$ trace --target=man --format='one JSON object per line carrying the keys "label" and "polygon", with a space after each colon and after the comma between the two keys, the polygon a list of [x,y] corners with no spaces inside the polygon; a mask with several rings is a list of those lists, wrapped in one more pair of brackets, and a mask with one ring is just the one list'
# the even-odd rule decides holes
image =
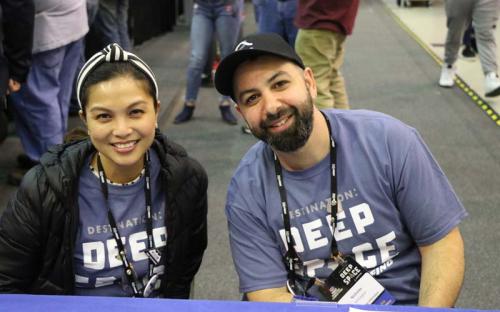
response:
{"label": "man", "polygon": [[15,0],[1,0],[0,3],[1,12],[0,21],[3,30],[0,35],[3,39],[0,48],[0,142],[2,142],[7,134],[7,119],[5,113],[5,95],[11,92],[16,92],[21,88],[21,84],[25,81],[28,73],[31,61],[31,51],[33,39],[34,7],[33,0],[13,1]]}
{"label": "man", "polygon": [[295,44],[296,51],[303,60],[305,65],[312,69],[317,82],[318,96],[315,104],[320,108],[335,108],[348,109],[349,105],[343,77],[340,70],[344,57],[344,44],[347,36],[352,34],[355,20],[359,6],[359,0],[332,1],[316,0],[300,0],[298,5],[295,23],[299,29]]}
{"label": "man", "polygon": [[500,7],[500,0],[447,0],[445,3],[448,30],[445,45],[445,52],[444,63],[440,73],[439,86],[448,88],[453,86],[456,70],[455,64],[464,32],[471,23],[474,29],[476,43],[483,72],[485,77],[484,84],[485,97],[495,97],[500,95],[500,80],[497,74],[498,69],[496,51],[495,33]]}
{"label": "man", "polygon": [[[214,83],[219,92],[232,97],[253,134],[262,141],[253,146],[242,160],[229,185],[226,208],[233,258],[240,280],[240,289],[251,301],[291,301],[292,295],[286,288],[297,289],[303,277],[317,277],[322,281],[339,265],[331,256],[351,258],[371,273],[395,298],[397,304],[417,304],[425,306],[453,307],[462,284],[464,268],[463,242],[457,226],[467,214],[446,178],[416,130],[389,116],[369,111],[329,110],[321,111],[313,104],[317,96],[317,87],[312,72],[283,40],[274,33],[247,36],[219,65]],[[287,270],[281,259],[285,256],[288,265],[292,258],[295,270]],[[335,234],[332,241],[332,227]]]}
{"label": "man", "polygon": [[76,72],[83,46],[83,38],[88,30],[86,7],[86,0],[40,0],[35,2],[35,15],[32,54],[32,64],[25,83],[17,93],[12,94],[11,98],[15,119],[16,132],[20,138],[25,153],[18,156],[18,168],[14,168],[8,175],[7,182],[13,185],[19,185],[24,175],[30,168],[38,163],[41,155],[47,151],[49,146],[62,143],[67,126],[68,112],[73,80]]}

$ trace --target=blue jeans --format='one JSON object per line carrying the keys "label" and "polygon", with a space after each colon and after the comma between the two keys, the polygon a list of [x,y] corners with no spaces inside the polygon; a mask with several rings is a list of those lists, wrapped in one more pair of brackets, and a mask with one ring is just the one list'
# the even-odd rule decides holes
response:
{"label": "blue jeans", "polygon": [[258,28],[259,33],[268,33],[270,32],[279,34],[282,37],[293,47],[295,43],[295,39],[298,31],[293,21],[296,14],[297,4],[297,0],[288,0],[284,1],[272,0],[253,0],[254,7],[255,9]]}
{"label": "blue jeans", "polygon": [[198,1],[193,8],[193,16],[191,26],[191,54],[187,72],[187,83],[185,100],[191,102],[195,102],[197,98],[201,82],[201,75],[207,59],[212,39],[216,32],[220,48],[221,58],[231,53],[236,41],[238,35],[240,23],[239,18],[239,7],[236,5],[224,5],[224,0],[212,2]]}
{"label": "blue jeans", "polygon": [[87,7],[88,21],[89,27],[92,25],[96,17],[99,7],[99,1],[97,0],[87,0],[86,3]]}
{"label": "blue jeans", "polygon": [[128,24],[127,26],[129,1],[127,0],[115,0],[115,6],[110,7],[100,4],[99,9],[95,18],[94,25],[102,36],[103,41],[105,45],[112,43],[118,43],[124,50],[130,51],[131,47],[128,31]]}
{"label": "blue jeans", "polygon": [[15,115],[15,127],[24,149],[30,159],[38,161],[51,145],[62,143],[64,135],[67,129],[67,123],[69,104],[73,84],[83,45],[83,38],[59,48],[51,50],[33,54],[31,68],[27,77],[26,83],[22,85],[20,91],[12,94],[11,98]]}

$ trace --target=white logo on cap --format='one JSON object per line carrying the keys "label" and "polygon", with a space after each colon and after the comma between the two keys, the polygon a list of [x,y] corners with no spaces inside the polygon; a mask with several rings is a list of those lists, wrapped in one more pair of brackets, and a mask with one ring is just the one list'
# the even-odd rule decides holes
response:
{"label": "white logo on cap", "polygon": [[245,40],[245,41],[240,42],[237,46],[236,45],[235,51],[238,51],[244,49],[251,49],[253,47],[253,43],[251,43]]}

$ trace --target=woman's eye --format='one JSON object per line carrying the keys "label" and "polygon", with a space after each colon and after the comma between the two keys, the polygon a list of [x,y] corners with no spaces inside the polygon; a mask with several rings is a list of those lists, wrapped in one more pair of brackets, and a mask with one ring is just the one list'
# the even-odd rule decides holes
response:
{"label": "woman's eye", "polygon": [[110,114],[104,113],[100,113],[102,114],[98,114],[96,117],[97,120],[101,120],[102,121],[107,120],[111,118]]}
{"label": "woman's eye", "polygon": [[144,112],[143,110],[139,109],[135,109],[131,111],[130,110],[130,115],[133,116],[139,116],[143,114]]}

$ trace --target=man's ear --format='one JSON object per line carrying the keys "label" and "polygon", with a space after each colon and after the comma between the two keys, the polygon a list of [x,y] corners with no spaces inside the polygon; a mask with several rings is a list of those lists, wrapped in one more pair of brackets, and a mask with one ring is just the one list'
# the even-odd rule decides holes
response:
{"label": "man's ear", "polygon": [[312,69],[310,67],[306,67],[304,70],[304,78],[306,85],[309,90],[310,93],[314,100],[317,96],[317,86]]}

